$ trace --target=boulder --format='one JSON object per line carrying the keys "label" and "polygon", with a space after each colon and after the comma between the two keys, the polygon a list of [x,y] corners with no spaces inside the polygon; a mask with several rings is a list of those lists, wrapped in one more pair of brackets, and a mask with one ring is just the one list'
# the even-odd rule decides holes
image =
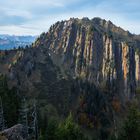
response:
{"label": "boulder", "polygon": [[27,131],[26,127],[22,126],[24,125],[18,124],[10,128],[6,129],[1,132],[0,133],[0,140],[26,140],[27,139],[27,135],[26,131],[27,133],[26,129]]}

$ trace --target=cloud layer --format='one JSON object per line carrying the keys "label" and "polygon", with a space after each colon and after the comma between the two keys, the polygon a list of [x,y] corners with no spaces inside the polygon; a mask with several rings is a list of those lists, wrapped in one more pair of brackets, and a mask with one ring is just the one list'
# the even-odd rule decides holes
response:
{"label": "cloud layer", "polygon": [[51,24],[55,23],[57,21],[68,19],[71,17],[76,17],[80,18],[85,17],[93,18],[94,17],[100,17],[111,21],[118,26],[120,26],[126,30],[128,30],[133,33],[140,34],[140,4],[139,0],[123,0],[121,1],[115,0],[70,0],[69,2],[65,0],[6,0],[4,1],[0,1],[1,8],[0,9],[0,34],[18,34],[20,35],[25,34],[29,34],[36,35],[41,33],[42,32],[47,31]]}

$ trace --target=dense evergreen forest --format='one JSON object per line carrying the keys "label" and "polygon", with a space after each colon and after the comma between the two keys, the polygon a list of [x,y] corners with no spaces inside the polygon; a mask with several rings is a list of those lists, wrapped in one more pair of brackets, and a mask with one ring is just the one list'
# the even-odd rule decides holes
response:
{"label": "dense evergreen forest", "polygon": [[[26,138],[30,140],[82,140],[86,140],[90,139],[95,140],[100,139],[105,140],[103,139],[114,140],[139,140],[140,138],[140,112],[138,108],[138,104],[134,101],[133,103],[129,104],[129,107],[128,112],[125,118],[123,119],[121,127],[118,128],[109,135],[108,136],[107,132],[102,129],[99,134],[95,132],[94,137],[90,138],[88,136],[85,131],[83,134],[83,126],[77,123],[73,117],[74,117],[72,113],[70,111],[67,118],[63,120],[59,120],[55,118],[50,119],[45,116],[41,117],[38,109],[37,100],[34,99],[31,104],[30,106],[26,98],[27,97],[22,97],[16,87],[9,89],[7,84],[7,80],[6,76],[2,75],[0,75],[0,96],[1,94],[0,101],[0,129],[1,131],[14,125],[19,123],[25,126],[26,126]],[[93,127],[95,126],[90,126]]]}

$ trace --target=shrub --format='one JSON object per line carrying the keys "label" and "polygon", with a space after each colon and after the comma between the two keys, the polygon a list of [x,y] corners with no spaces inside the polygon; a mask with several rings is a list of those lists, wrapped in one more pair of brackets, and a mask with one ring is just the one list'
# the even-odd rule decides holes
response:
{"label": "shrub", "polygon": [[134,105],[132,105],[129,110],[126,120],[124,122],[123,126],[119,135],[119,140],[140,140],[140,112],[138,108]]}

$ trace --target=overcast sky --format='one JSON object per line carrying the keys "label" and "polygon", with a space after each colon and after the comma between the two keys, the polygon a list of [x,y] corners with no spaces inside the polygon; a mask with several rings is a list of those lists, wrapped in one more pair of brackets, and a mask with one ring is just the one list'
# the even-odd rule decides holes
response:
{"label": "overcast sky", "polygon": [[57,21],[68,19],[71,17],[79,17],[77,18],[87,17],[91,18],[96,17],[100,17],[111,21],[118,26],[120,26],[126,30],[129,30],[131,33],[140,34],[140,0],[0,0],[0,34],[4,34],[29,35],[38,35],[42,33],[47,31],[51,24],[53,24]]}

